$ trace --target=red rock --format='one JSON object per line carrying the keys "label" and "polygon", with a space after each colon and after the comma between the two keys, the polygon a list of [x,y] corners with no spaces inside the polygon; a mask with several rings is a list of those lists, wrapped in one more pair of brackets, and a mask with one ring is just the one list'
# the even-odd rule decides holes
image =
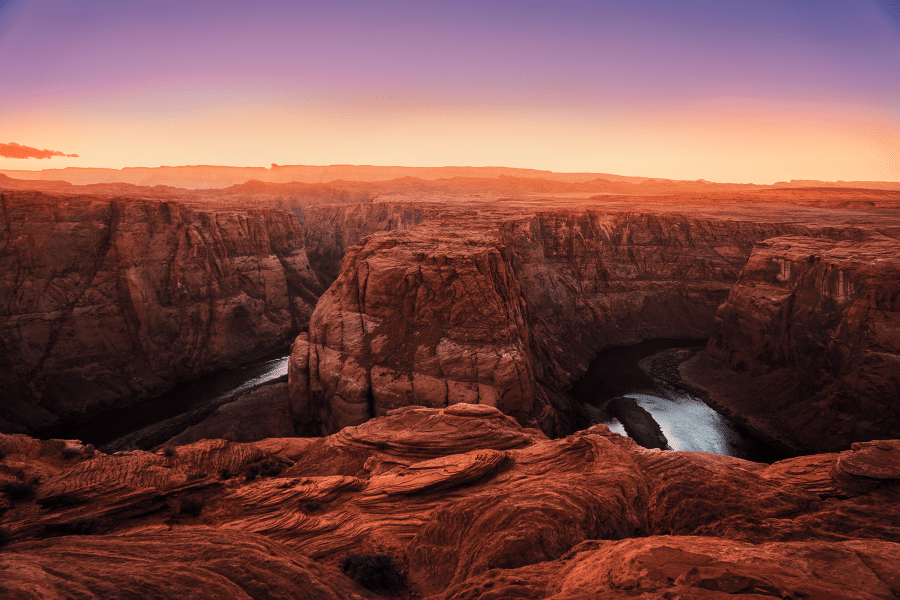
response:
{"label": "red rock", "polygon": [[49,196],[36,192],[3,192],[0,224],[0,378],[5,426],[37,430],[96,410],[159,392],[179,381],[237,362],[286,342],[303,328],[321,289],[302,247],[302,232],[294,217],[279,210],[189,206],[180,202],[76,196]]}
{"label": "red rock", "polygon": [[717,311],[715,329],[705,352],[726,367],[700,363],[702,357],[685,366],[692,384],[707,388],[715,402],[746,417],[750,425],[781,440],[796,452],[847,449],[852,442],[895,436],[900,429],[900,415],[895,404],[900,392],[900,241],[875,233],[851,232],[840,238],[780,237],[758,244],[726,302]]}
{"label": "red rock", "polygon": [[290,598],[316,600],[323,599],[360,599],[377,597],[353,582],[336,569],[322,566],[299,553],[262,536],[234,531],[201,529],[178,533],[116,537],[94,536],[69,537],[18,544],[5,550],[0,568],[0,595],[10,599],[68,597],[103,600],[113,599],[183,598],[219,600],[231,598]]}
{"label": "red rock", "polygon": [[896,564],[900,561],[899,545],[886,542],[798,543],[752,545],[712,538],[666,537],[583,543],[558,560],[512,571],[494,569],[450,588],[442,597],[449,600],[481,600],[507,598],[570,600],[591,598],[606,599],[632,598],[659,599],[719,599],[736,594],[748,598],[761,598],[851,600],[890,598],[897,592]]}
{"label": "red rock", "polygon": [[337,280],[322,297],[312,317],[309,334],[296,340],[289,368],[291,403],[295,429],[305,435],[327,434],[406,405],[441,407],[464,401],[492,406],[554,436],[577,428],[577,409],[563,393],[584,370],[599,349],[652,337],[705,337],[711,328],[713,315],[756,241],[773,234],[804,229],[796,226],[688,218],[681,215],[632,214],[595,210],[557,211],[520,219],[456,215],[452,229],[433,222],[408,231],[374,234],[349,250]]}
{"label": "red rock", "polygon": [[343,258],[349,248],[359,242],[362,238],[381,231],[394,231],[407,229],[436,216],[436,211],[420,205],[412,204],[376,202],[360,204],[311,205],[302,208],[302,213],[304,232],[304,244],[311,266],[328,286],[338,277]]}
{"label": "red rock", "polygon": [[[75,441],[39,441],[23,436],[0,436],[2,481],[40,474],[33,498],[9,500],[0,522],[13,542],[0,551],[0,585],[8,597],[67,589],[112,590],[180,589],[181,584],[213,590],[223,598],[292,596],[284,581],[325,597],[366,596],[333,568],[347,552],[388,552],[408,571],[409,587],[399,597],[443,598],[714,598],[729,594],[788,598],[887,598],[900,593],[900,482],[893,478],[899,441],[865,443],[844,453],[793,459],[769,466],[717,455],[647,450],[599,425],[562,439],[550,440],[489,406],[459,404],[443,409],[408,407],[321,439],[281,438],[246,444],[209,440],[176,448],[174,454],[134,452],[67,458],[62,449],[81,446]],[[833,478],[831,491],[821,489],[822,476],[845,464],[855,477],[880,478],[876,488],[849,487]],[[88,537],[47,537],[78,518],[96,517],[101,530]],[[245,468],[267,459],[282,470],[248,480]],[[180,512],[186,497],[201,500],[199,515]],[[221,588],[223,575],[237,587]],[[224,467],[233,475],[224,479],[217,474]]]}
{"label": "red rock", "polygon": [[236,442],[249,442],[272,438],[286,438],[294,435],[288,404],[288,387],[286,382],[265,385],[240,396],[235,400],[218,408],[214,413],[199,423],[188,428],[161,445],[166,446],[176,446],[188,444],[206,439],[225,439]]}

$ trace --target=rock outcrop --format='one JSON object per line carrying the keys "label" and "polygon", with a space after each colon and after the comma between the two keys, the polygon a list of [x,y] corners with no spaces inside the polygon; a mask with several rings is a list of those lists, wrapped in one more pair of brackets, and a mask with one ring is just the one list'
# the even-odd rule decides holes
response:
{"label": "rock outcrop", "polygon": [[348,251],[338,278],[321,299],[311,319],[308,337],[298,338],[293,348],[289,374],[295,429],[308,435],[328,434],[399,407],[413,405],[440,407],[462,402],[490,405],[554,436],[577,429],[577,410],[563,394],[601,348],[659,337],[705,338],[712,329],[713,317],[757,241],[779,234],[805,232],[805,226],[693,218],[678,214],[627,213],[588,209],[550,212],[517,219],[480,210],[457,214],[445,227],[437,219],[407,231],[373,234]]}
{"label": "rock outcrop", "polygon": [[97,409],[155,394],[178,382],[221,367],[234,364],[284,344],[301,332],[322,289],[305,256],[302,231],[293,215],[275,210],[187,204],[173,201],[67,195],[50,196],[38,192],[18,191],[0,193],[0,407],[0,423],[6,430],[37,431],[52,429],[60,418],[71,421]]}
{"label": "rock outcrop", "polygon": [[386,552],[406,570],[408,585],[397,597],[442,598],[718,598],[728,594],[783,598],[891,598],[900,594],[900,440],[863,443],[843,452],[797,458],[767,465],[712,454],[646,450],[600,425],[553,441],[489,406],[462,403],[443,409],[407,407],[322,439],[273,439],[252,443],[207,440],[157,453],[138,451],[103,455],[75,442],[0,435],[0,524],[9,542],[0,551],[0,596],[52,595],[78,590],[87,598],[138,598],[153,589],[205,598],[371,597],[335,568],[348,552]]}
{"label": "rock outcrop", "polygon": [[349,248],[357,243],[362,238],[381,231],[394,231],[408,229],[435,215],[435,211],[425,206],[413,204],[375,202],[356,204],[311,205],[303,207],[299,214],[304,226],[304,246],[311,265],[326,286],[331,284],[338,276],[343,258]]}
{"label": "rock outcrop", "polygon": [[226,439],[237,442],[248,442],[277,437],[290,437],[294,435],[288,403],[288,386],[283,376],[279,381],[261,386],[240,396],[234,401],[219,407],[210,416],[191,426],[169,440],[164,445],[183,445],[206,439]]}
{"label": "rock outcrop", "polygon": [[747,424],[797,453],[845,449],[853,442],[889,437],[900,430],[900,240],[875,233],[858,233],[835,238],[779,237],[758,244],[726,301],[719,309],[705,356],[699,356],[682,369],[692,383],[707,390],[713,401],[744,417]]}

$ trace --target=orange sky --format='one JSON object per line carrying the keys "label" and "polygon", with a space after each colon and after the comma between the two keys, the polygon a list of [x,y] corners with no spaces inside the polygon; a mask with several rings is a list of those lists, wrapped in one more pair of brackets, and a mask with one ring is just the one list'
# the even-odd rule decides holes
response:
{"label": "orange sky", "polygon": [[381,8],[351,0],[316,7],[275,4],[255,7],[227,0],[213,8],[165,2],[154,8],[102,0],[90,5],[14,1],[0,19],[0,54],[8,58],[0,91],[0,141],[80,156],[43,159],[0,158],[0,170],[210,164],[237,166],[356,164],[422,166],[499,166],[731,182],[771,183],[791,179],[900,181],[900,26],[891,4],[873,0],[843,4],[688,0],[676,5],[658,0],[643,3],[533,2],[458,3],[451,6],[401,1]]}

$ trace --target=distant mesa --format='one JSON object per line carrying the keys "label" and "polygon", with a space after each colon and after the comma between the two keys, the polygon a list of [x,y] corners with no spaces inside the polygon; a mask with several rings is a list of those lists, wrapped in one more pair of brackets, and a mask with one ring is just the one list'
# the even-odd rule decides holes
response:
{"label": "distant mesa", "polygon": [[[39,170],[20,170],[0,169],[0,174],[23,180],[63,181],[77,185],[120,183],[151,187],[157,185],[190,189],[221,189],[255,180],[269,184],[303,183],[308,184],[361,183],[379,183],[392,186],[405,182],[421,191],[423,184],[438,189],[473,187],[483,188],[490,181],[490,188],[505,193],[580,193],[610,195],[659,195],[679,193],[743,192],[789,188],[827,187],[900,190],[900,182],[884,181],[849,181],[827,182],[815,180],[794,180],[771,185],[740,183],[714,182],[702,179],[691,181],[617,175],[608,173],[560,172],[504,167],[468,167],[464,166],[418,167],[359,165],[283,165],[272,163],[270,167],[243,167],[204,165],[111,168],[73,167]],[[28,148],[14,144],[0,145],[0,155],[26,158],[25,152],[49,153],[40,156],[74,156]]]}
{"label": "distant mesa", "polygon": [[44,149],[43,150],[11,142],[7,144],[0,143],[0,157],[21,159],[34,158],[40,159],[51,158],[55,156],[70,157],[79,157],[79,154],[68,154],[58,151]]}

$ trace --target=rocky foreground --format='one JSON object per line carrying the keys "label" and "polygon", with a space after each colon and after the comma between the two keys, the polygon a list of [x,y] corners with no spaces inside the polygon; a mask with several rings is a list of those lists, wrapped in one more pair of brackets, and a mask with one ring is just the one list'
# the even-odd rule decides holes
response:
{"label": "rocky foreground", "polygon": [[900,440],[858,443],[847,451],[803,457],[766,465],[710,454],[647,450],[599,425],[555,441],[486,405],[459,404],[443,409],[407,407],[324,438],[281,438],[252,443],[206,440],[156,453],[138,451],[104,455],[73,441],[42,441],[19,435],[0,435],[0,481],[6,490],[0,509],[6,544],[0,551],[0,596],[7,598],[378,598],[346,576],[337,565],[348,552],[387,553],[406,571],[403,583],[380,595],[407,598],[721,598],[735,593],[747,598],[900,598]]}

